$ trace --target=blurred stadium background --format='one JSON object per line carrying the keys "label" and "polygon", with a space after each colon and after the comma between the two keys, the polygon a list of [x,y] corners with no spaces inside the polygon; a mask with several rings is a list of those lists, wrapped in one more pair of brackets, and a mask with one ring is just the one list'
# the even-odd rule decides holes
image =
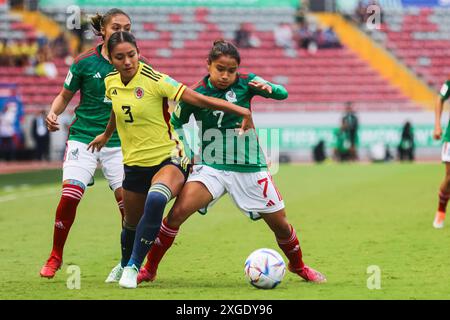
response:
{"label": "blurred stadium background", "polygon": [[[440,87],[450,75],[450,39],[449,26],[450,2],[441,0],[399,0],[369,1],[347,0],[247,0],[182,0],[129,1],[119,0],[66,0],[12,1],[0,0],[0,114],[6,114],[7,109],[15,111],[14,153],[2,149],[0,161],[13,157],[17,160],[37,159],[34,120],[39,113],[47,110],[61,88],[73,58],[99,41],[90,31],[89,16],[98,12],[103,13],[115,6],[130,14],[142,54],[147,57],[155,68],[188,85],[196,83],[205,73],[205,59],[213,41],[220,37],[238,42],[243,60],[241,72],[251,71],[271,81],[285,85],[290,93],[288,100],[278,102],[258,98],[254,100],[255,122],[259,128],[280,128],[281,161],[312,161],[312,148],[322,140],[328,157],[332,157],[337,141],[336,131],[348,105],[353,108],[359,120],[358,153],[361,160],[372,158],[383,159],[386,145],[395,160],[403,126],[408,120],[414,128],[416,160],[439,160],[440,143],[432,140],[433,110]],[[62,118],[65,129],[50,135],[49,161],[59,161],[62,157],[68,128],[78,96]],[[242,39],[236,39],[239,28]]]}

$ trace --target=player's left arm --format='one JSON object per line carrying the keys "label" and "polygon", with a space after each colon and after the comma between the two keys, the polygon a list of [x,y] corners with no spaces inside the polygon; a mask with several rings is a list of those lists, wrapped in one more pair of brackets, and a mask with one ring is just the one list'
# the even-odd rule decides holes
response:
{"label": "player's left arm", "polygon": [[288,97],[288,93],[284,86],[272,83],[256,75],[248,84],[253,94],[262,96],[266,98],[269,98],[277,100],[283,100]]}

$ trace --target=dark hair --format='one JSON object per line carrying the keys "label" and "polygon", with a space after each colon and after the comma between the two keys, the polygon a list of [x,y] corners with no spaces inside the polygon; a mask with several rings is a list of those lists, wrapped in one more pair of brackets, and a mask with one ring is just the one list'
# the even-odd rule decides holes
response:
{"label": "dark hair", "polygon": [[105,38],[104,37],[101,32],[101,28],[106,26],[110,21],[113,16],[118,15],[125,15],[131,22],[131,19],[128,14],[127,14],[123,11],[120,9],[116,8],[112,8],[103,15],[102,15],[98,13],[94,16],[91,19],[91,23],[93,30],[93,31],[96,36],[102,36],[103,40]]}
{"label": "dark hair", "polygon": [[112,34],[108,41],[107,46],[109,58],[111,59],[111,53],[116,46],[121,43],[127,42],[131,44],[137,49],[138,49],[135,37],[129,32],[121,31],[119,31]]}
{"label": "dark hair", "polygon": [[210,63],[218,59],[222,56],[229,56],[233,58],[237,61],[238,65],[240,65],[241,60],[240,55],[237,48],[231,43],[222,39],[221,39],[214,41],[214,42],[213,46],[208,56],[208,63]]}

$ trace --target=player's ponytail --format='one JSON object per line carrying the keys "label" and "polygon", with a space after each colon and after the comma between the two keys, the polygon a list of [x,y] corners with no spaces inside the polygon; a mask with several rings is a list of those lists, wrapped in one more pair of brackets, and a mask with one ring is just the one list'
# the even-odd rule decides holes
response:
{"label": "player's ponytail", "polygon": [[98,13],[96,15],[91,18],[91,25],[93,29],[94,34],[97,36],[103,36],[101,32],[101,31],[103,16]]}
{"label": "player's ponytail", "polygon": [[105,28],[109,23],[112,17],[116,15],[123,15],[125,16],[131,21],[130,17],[123,11],[117,8],[113,8],[108,11],[103,15],[102,15],[98,13],[91,18],[91,25],[93,29],[93,31],[96,36],[101,36],[104,40],[104,36],[102,33],[102,28]]}
{"label": "player's ponytail", "polygon": [[218,59],[222,56],[230,56],[230,57],[235,59],[238,65],[240,65],[241,60],[239,52],[237,48],[231,43],[227,41],[222,39],[219,39],[214,41],[213,46],[208,56],[208,64]]}
{"label": "player's ponytail", "polygon": [[107,45],[108,53],[110,60],[112,60],[111,54],[114,49],[118,44],[122,43],[127,42],[131,44],[138,50],[138,48],[135,37],[129,32],[121,31],[112,34],[108,41]]}

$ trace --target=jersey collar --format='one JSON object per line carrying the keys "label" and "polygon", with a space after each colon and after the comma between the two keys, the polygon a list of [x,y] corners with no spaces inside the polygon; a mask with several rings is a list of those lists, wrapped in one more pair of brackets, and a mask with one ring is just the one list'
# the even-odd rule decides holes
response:
{"label": "jersey collar", "polygon": [[142,69],[144,64],[140,61],[139,60],[139,65],[136,73],[132,79],[128,82],[129,83],[125,85],[122,81],[121,79],[121,82],[124,87],[129,87],[132,82],[134,82],[135,79],[138,78],[139,75]]}
{"label": "jersey collar", "polygon": [[102,48],[104,44],[102,43],[101,43],[97,46],[96,51],[97,55],[103,60],[104,60],[106,63],[111,64],[108,60],[104,58],[101,52]]}
{"label": "jersey collar", "polygon": [[219,89],[213,86],[210,80],[210,78],[208,75],[205,80],[206,80],[205,83],[206,81],[207,88],[214,90],[219,90]]}

